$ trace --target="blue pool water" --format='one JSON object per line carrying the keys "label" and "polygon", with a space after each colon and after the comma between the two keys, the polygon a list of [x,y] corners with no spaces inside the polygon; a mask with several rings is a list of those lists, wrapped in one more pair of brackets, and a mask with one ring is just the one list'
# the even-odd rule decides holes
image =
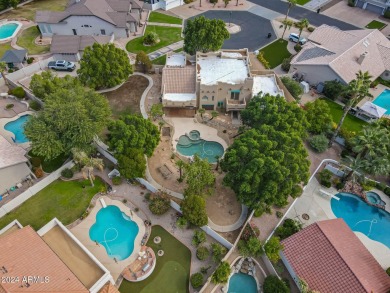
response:
{"label": "blue pool water", "polygon": [[137,224],[121,211],[117,206],[110,205],[105,208],[100,209],[96,216],[96,222],[91,227],[89,231],[89,236],[92,241],[96,241],[100,244],[104,246],[109,257],[119,260],[123,260],[130,256],[134,249],[134,241],[139,231]]}
{"label": "blue pool water", "polygon": [[335,195],[341,199],[338,201],[332,197],[331,202],[331,209],[337,218],[343,218],[344,220],[353,231],[360,232],[364,234],[371,239],[382,243],[390,249],[390,214],[384,210],[367,204],[364,200],[354,194],[344,193],[339,193]]}
{"label": "blue pool water", "polygon": [[0,26],[0,40],[3,39],[5,39],[11,37],[19,25],[20,24],[14,23],[9,23]]}
{"label": "blue pool water", "polygon": [[390,115],[390,90],[386,89],[373,101],[373,105],[374,104],[383,108],[387,109],[387,113],[386,111],[385,115]]}
{"label": "blue pool water", "polygon": [[224,148],[220,143],[212,141],[208,141],[200,138],[200,133],[195,130],[189,132],[189,134],[184,135],[180,136],[176,148],[179,153],[185,156],[192,156],[196,154],[203,159],[207,159],[210,163],[214,163],[217,161],[216,156],[222,157],[224,153]]}
{"label": "blue pool water", "polygon": [[235,273],[230,279],[229,284],[228,293],[257,293],[257,287],[256,280],[251,276],[246,274],[240,273]]}
{"label": "blue pool water", "polygon": [[22,115],[24,116],[20,116],[17,120],[9,122],[10,123],[5,124],[4,129],[11,132],[15,134],[14,142],[17,143],[24,143],[29,141],[26,137],[24,133],[24,125],[30,117],[30,115]]}
{"label": "blue pool water", "polygon": [[366,192],[366,196],[368,201],[373,204],[378,204],[383,206],[387,205],[386,204],[376,192],[369,191],[371,192]]}

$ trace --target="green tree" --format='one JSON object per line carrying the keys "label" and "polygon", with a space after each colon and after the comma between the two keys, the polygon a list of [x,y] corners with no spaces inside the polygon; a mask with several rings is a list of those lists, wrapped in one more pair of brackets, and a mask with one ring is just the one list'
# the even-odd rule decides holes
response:
{"label": "green tree", "polygon": [[313,149],[315,151],[319,153],[321,153],[327,150],[329,141],[327,137],[323,134],[318,134],[320,135],[315,135],[309,138],[309,140],[308,140],[310,145]]}
{"label": "green tree", "polygon": [[212,194],[212,188],[215,182],[215,176],[207,160],[199,158],[196,154],[192,163],[184,165],[185,172],[184,176],[186,180],[187,186],[185,190],[185,196],[192,195],[199,195],[199,196]]}
{"label": "green tree", "polygon": [[290,293],[290,291],[289,289],[283,280],[280,279],[276,276],[270,275],[265,278],[263,286],[264,293]]}
{"label": "green tree", "polygon": [[349,169],[349,170],[345,178],[346,181],[352,180],[352,182],[356,182],[358,178],[363,179],[364,175],[363,171],[366,167],[366,160],[362,159],[360,154],[355,157],[349,156],[347,156],[343,161],[348,165]]}
{"label": "green tree", "polygon": [[200,227],[208,224],[208,219],[206,209],[206,205],[205,200],[201,196],[195,195],[187,195],[181,203],[181,209],[184,217],[192,224]]}
{"label": "green tree", "polygon": [[203,246],[201,246],[197,248],[196,255],[198,259],[202,261],[207,259],[209,257],[210,253],[207,247]]}
{"label": "green tree", "polygon": [[32,150],[35,155],[44,157],[45,159],[50,160],[55,158],[62,154],[70,154],[73,148],[84,150],[90,148],[91,143],[96,135],[99,135],[106,126],[111,113],[107,100],[103,96],[76,84],[72,89],[59,88],[48,96],[43,109],[36,116],[32,116],[25,125],[25,134],[32,144]]}
{"label": "green tree", "polygon": [[5,62],[1,61],[0,64],[0,72],[2,76],[3,80],[4,80],[6,85],[9,85],[8,81],[5,76],[5,72],[7,69],[7,64]]}
{"label": "green tree", "polygon": [[272,126],[276,130],[287,133],[298,133],[300,137],[304,138],[307,134],[308,123],[303,110],[299,106],[294,103],[288,103],[284,98],[271,96],[267,94],[263,97],[257,96],[251,99],[246,108],[241,113],[241,117],[244,125],[249,127],[256,128],[261,127],[263,124]]}
{"label": "green tree", "polygon": [[122,176],[128,179],[141,178],[145,176],[146,164],[146,160],[143,151],[139,149],[135,148],[127,148],[123,154],[118,154],[116,157],[118,161],[118,169]]}
{"label": "green tree", "polygon": [[183,178],[183,174],[182,172],[185,165],[186,165],[184,161],[180,160],[179,161],[175,161],[177,162],[175,163],[178,168],[179,166],[179,182],[181,182]]}
{"label": "green tree", "polygon": [[304,18],[299,21],[300,22],[295,23],[295,25],[299,30],[299,35],[298,39],[300,40],[303,29],[308,28],[309,24],[310,26],[308,19]]}
{"label": "green tree", "polygon": [[333,80],[331,81],[325,81],[324,84],[323,94],[328,98],[334,100],[338,99],[341,95],[345,93],[346,89],[346,86],[339,81],[337,80]]}
{"label": "green tree", "polygon": [[104,166],[103,161],[102,159],[89,156],[83,151],[79,149],[73,149],[72,152],[73,156],[73,160],[82,167],[82,172],[83,176],[85,179],[89,179],[91,183],[91,186],[94,186],[94,179],[95,181],[94,170],[95,168],[101,170],[99,171],[103,171]]}
{"label": "green tree", "polygon": [[153,153],[160,140],[160,133],[157,126],[153,124],[150,120],[144,118],[139,115],[126,115],[117,120],[111,122],[108,127],[109,133],[109,145],[117,154],[124,154],[128,148],[136,148],[142,150],[143,153],[150,157]]}
{"label": "green tree", "polygon": [[94,43],[93,45],[84,49],[83,57],[80,62],[80,68],[77,72],[80,80],[83,84],[91,88],[96,89],[110,88],[120,84],[126,80],[132,72],[132,68],[127,53],[123,50],[114,46],[114,44],[104,44]]}
{"label": "green tree", "polygon": [[329,143],[329,147],[331,147],[339,133],[345,118],[352,107],[357,101],[365,97],[373,97],[369,92],[371,81],[372,76],[368,72],[364,72],[360,71],[356,75],[356,79],[352,80],[347,87],[346,94],[350,97],[345,105],[343,110],[343,114],[331,139]]}
{"label": "green tree", "polygon": [[286,13],[285,20],[288,18],[289,13],[292,8],[296,6],[297,2],[297,0],[287,0],[288,5],[288,9]]}
{"label": "green tree", "polygon": [[225,8],[226,8],[230,1],[231,0],[223,0],[224,4],[225,4]]}
{"label": "green tree", "polygon": [[305,108],[306,112],[305,112],[307,120],[309,124],[308,131],[314,134],[319,134],[328,132],[332,126],[332,118],[329,106],[325,101],[317,98],[314,102],[310,102],[305,104]]}
{"label": "green tree", "polygon": [[219,113],[216,111],[212,111],[211,114],[212,117],[211,118],[209,121],[213,120],[214,118],[218,117]]}
{"label": "green tree", "polygon": [[150,113],[149,113],[152,117],[153,120],[157,120],[155,119],[162,117],[164,115],[163,106],[160,102],[159,104],[153,104],[150,110]]}
{"label": "green tree", "polygon": [[264,252],[263,250],[261,241],[256,237],[251,236],[247,241],[241,239],[238,243],[238,249],[241,255],[245,257],[257,257],[263,254]]}
{"label": "green tree", "polygon": [[264,246],[264,250],[267,256],[270,260],[271,262],[276,263],[280,258],[279,252],[283,249],[283,245],[280,242],[280,241],[279,237],[272,236],[269,240]]}
{"label": "green tree", "polygon": [[239,136],[227,150],[221,164],[222,170],[227,172],[222,182],[234,190],[240,202],[253,209],[276,204],[283,207],[287,202],[288,196],[292,193],[294,186],[302,182],[306,184],[309,177],[308,171],[310,163],[307,159],[307,152],[303,145],[298,133],[291,132],[291,133],[274,130],[271,126],[264,125],[256,129],[252,129]]}
{"label": "green tree", "polygon": [[152,63],[148,55],[143,51],[139,51],[136,56],[136,64],[141,68],[144,73],[148,72],[152,67]]}
{"label": "green tree", "polygon": [[149,204],[149,208],[152,213],[156,215],[162,215],[166,213],[170,208],[170,200],[167,198],[161,196],[157,196],[152,199],[151,199]]}
{"label": "green tree", "polygon": [[281,80],[291,95],[299,102],[300,100],[301,95],[303,94],[303,90],[299,83],[291,78],[287,76],[283,76],[282,78],[281,76]]}
{"label": "green tree", "polygon": [[204,112],[205,114],[205,109],[203,108],[199,108],[198,111],[199,114],[200,112],[202,119],[203,117]]}
{"label": "green tree", "polygon": [[183,32],[184,36],[184,51],[192,55],[193,55],[198,51],[205,53],[211,51],[215,51],[219,50],[222,46],[225,40],[230,38],[230,35],[226,28],[224,20],[218,19],[208,19],[203,16],[201,16],[194,19],[195,20],[189,19],[185,28]]}
{"label": "green tree", "polygon": [[302,225],[298,220],[294,220],[288,218],[284,220],[283,224],[279,226],[276,230],[276,235],[280,237],[281,239],[285,239],[294,234],[298,232],[302,229]]}
{"label": "green tree", "polygon": [[225,247],[218,243],[212,243],[211,245],[212,255],[213,261],[217,263],[221,261],[224,256],[227,252],[227,250]]}
{"label": "green tree", "polygon": [[203,284],[203,276],[200,272],[196,273],[192,275],[191,274],[190,280],[191,284],[194,289],[196,289],[202,286]]}
{"label": "green tree", "polygon": [[206,233],[202,230],[195,230],[192,240],[192,246],[193,244],[196,248],[197,247],[203,243],[206,242],[207,238],[206,237]]}
{"label": "green tree", "polygon": [[282,36],[280,40],[282,41],[284,37],[285,33],[285,31],[288,29],[286,28],[290,29],[294,23],[292,20],[286,18],[286,20],[285,18],[282,22],[282,24],[284,28]]}
{"label": "green tree", "polygon": [[229,263],[224,261],[223,263],[222,261],[213,274],[211,278],[212,282],[216,284],[222,283],[226,283],[228,281],[231,271],[231,269]]}

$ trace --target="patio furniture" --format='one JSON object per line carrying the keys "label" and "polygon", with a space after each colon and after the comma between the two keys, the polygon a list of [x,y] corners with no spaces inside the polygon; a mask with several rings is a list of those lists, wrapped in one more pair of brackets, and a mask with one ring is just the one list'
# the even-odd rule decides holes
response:
{"label": "patio furniture", "polygon": [[337,200],[340,200],[340,198],[325,191],[321,189],[319,190],[320,194],[320,195],[327,196],[325,197],[333,198]]}

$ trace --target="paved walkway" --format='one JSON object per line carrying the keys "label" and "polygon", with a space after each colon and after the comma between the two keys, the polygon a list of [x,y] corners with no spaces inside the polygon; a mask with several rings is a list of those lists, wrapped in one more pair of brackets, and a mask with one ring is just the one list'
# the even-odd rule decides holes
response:
{"label": "paved walkway", "polygon": [[249,12],[266,19],[271,20],[275,19],[277,17],[281,16],[282,14],[258,5],[254,5],[247,11]]}
{"label": "paved walkway", "polygon": [[172,27],[176,27],[180,28],[183,26],[179,24],[160,23],[152,22],[147,22],[147,25],[161,26]]}
{"label": "paved walkway", "polygon": [[321,8],[327,4],[331,0],[312,0],[310,1],[304,5],[302,6],[305,7],[307,9],[314,10],[312,11],[317,11],[318,8]]}
{"label": "paved walkway", "polygon": [[148,119],[148,115],[145,109],[145,101],[148,94],[153,85],[153,81],[152,78],[147,75],[137,72],[135,72],[134,75],[139,75],[144,77],[148,79],[149,83],[148,87],[145,89],[141,97],[140,104],[140,110],[142,115],[144,119]]}
{"label": "paved walkway", "polygon": [[174,51],[183,47],[184,46],[184,42],[182,39],[181,41],[171,44],[158,50],[148,54],[149,58],[152,60],[153,60],[159,57],[168,53],[169,52]]}

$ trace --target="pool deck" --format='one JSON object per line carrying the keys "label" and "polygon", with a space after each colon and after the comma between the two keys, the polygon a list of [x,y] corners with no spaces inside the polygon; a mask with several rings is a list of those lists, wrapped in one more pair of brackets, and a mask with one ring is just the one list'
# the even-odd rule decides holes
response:
{"label": "pool deck", "polygon": [[[286,215],[286,218],[289,218],[298,220],[302,223],[304,227],[316,222],[329,219],[335,219],[336,217],[332,211],[329,197],[321,195],[319,191],[321,189],[333,195],[339,193],[334,187],[326,188],[320,185],[316,178],[314,176],[308,184],[300,198],[298,198],[294,205]],[[380,242],[372,240],[362,233],[353,231],[374,257],[385,270],[390,266],[390,248]],[[381,196],[382,200],[386,202],[386,210],[389,211],[390,205],[390,200],[384,193],[375,189],[371,190],[377,193]],[[309,220],[304,220],[301,215],[305,213],[308,214],[310,218]]]}
{"label": "pool deck", "polygon": [[[5,130],[4,126],[8,123],[16,120],[22,116],[27,115],[35,115],[35,112],[29,111],[25,111],[20,113],[19,113],[13,117],[9,118],[0,118],[0,135],[1,135],[9,142],[13,144],[15,144],[13,140],[15,138],[15,134],[9,131]],[[30,147],[31,143],[30,142],[27,142],[23,143],[18,143],[17,145],[25,149],[27,149]]]}
{"label": "pool deck", "polygon": [[[114,279],[117,280],[123,270],[137,259],[138,253],[141,249],[141,241],[145,233],[145,226],[142,219],[140,219],[134,211],[132,216],[129,209],[122,202],[112,199],[106,196],[101,196],[96,202],[96,206],[91,211],[87,218],[86,218],[78,225],[70,229],[70,230],[82,243],[110,272]],[[90,227],[96,222],[96,215],[101,208],[100,198],[104,199],[104,200],[107,205],[115,205],[124,213],[132,219],[139,226],[139,231],[135,239],[133,253],[127,258],[123,260],[115,262],[114,260],[108,256],[106,250],[103,245],[96,245],[96,243],[90,239],[89,234]]]}
{"label": "pool deck", "polygon": [[363,106],[367,101],[369,101],[371,102],[377,98],[384,90],[389,89],[387,86],[380,84],[379,84],[374,88],[369,88],[369,93],[373,96],[371,97],[366,97],[361,100],[357,105],[359,107]]}

